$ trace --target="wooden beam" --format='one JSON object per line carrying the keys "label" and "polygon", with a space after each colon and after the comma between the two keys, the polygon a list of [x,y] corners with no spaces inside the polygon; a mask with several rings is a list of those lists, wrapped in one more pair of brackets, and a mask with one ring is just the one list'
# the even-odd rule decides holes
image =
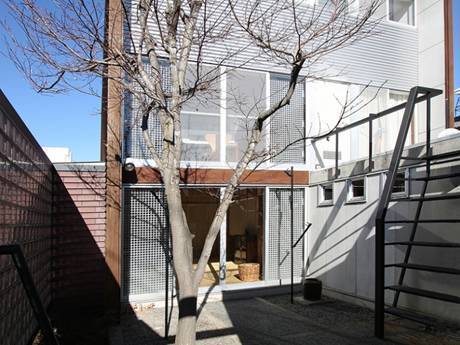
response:
{"label": "wooden beam", "polygon": [[[225,185],[229,180],[233,172],[233,169],[199,169],[185,168],[180,171],[182,183],[191,185],[198,184],[210,184]],[[241,182],[242,185],[290,185],[290,178],[283,170],[257,170],[255,171],[247,171],[243,176]],[[149,184],[162,183],[160,173],[156,168],[142,167],[130,172],[123,171],[123,183],[129,183],[133,184],[140,183]],[[306,171],[294,171],[294,184],[299,185],[304,185],[308,184],[310,174]]]}
{"label": "wooden beam", "polygon": [[[103,89],[104,94],[102,124],[102,156],[106,163],[106,226],[105,259],[111,275],[107,280],[105,296],[106,313],[112,321],[119,321],[120,307],[121,263],[120,243],[121,221],[121,117],[122,92],[120,86],[115,79],[105,78]],[[122,47],[123,12],[120,0],[106,0],[106,46],[111,47],[118,47],[121,51]],[[108,67],[108,75],[117,78],[121,76],[121,70],[117,67]]]}

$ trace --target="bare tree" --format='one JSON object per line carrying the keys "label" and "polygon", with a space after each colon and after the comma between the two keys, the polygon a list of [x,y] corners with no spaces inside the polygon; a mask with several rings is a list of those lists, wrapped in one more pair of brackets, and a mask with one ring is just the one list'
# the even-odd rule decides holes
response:
{"label": "bare tree", "polygon": [[[111,23],[106,23],[102,1],[86,0],[55,0],[47,8],[35,0],[5,1],[23,36],[10,31],[7,50],[10,57],[39,92],[62,92],[70,88],[76,88],[85,92],[93,92],[88,86],[94,78],[106,78],[115,81],[123,92],[127,93],[137,101],[143,138],[148,149],[149,158],[153,159],[162,177],[169,210],[169,221],[172,234],[174,269],[178,284],[178,293],[180,316],[175,344],[195,344],[197,291],[217,235],[236,190],[251,162],[261,157],[256,148],[262,139],[264,126],[277,111],[289,104],[300,78],[322,78],[320,64],[325,56],[369,35],[375,27],[372,18],[379,4],[379,0],[368,0],[358,8],[353,0],[328,0],[309,1],[293,0],[251,1],[229,0],[112,0],[107,2],[117,10],[124,25],[123,39],[109,36]],[[289,85],[280,99],[264,109],[259,110],[247,129],[247,144],[226,186],[210,227],[197,266],[192,265],[193,240],[183,208],[180,190],[180,164],[183,151],[181,125],[181,109],[185,103],[201,98],[208,99],[213,87],[222,74],[257,59],[270,60],[276,68],[281,68],[289,73]],[[215,61],[206,60],[208,51],[217,45],[224,46],[237,39],[240,46],[230,48]],[[156,141],[149,132],[149,120],[153,117],[158,119],[161,129],[161,142]],[[252,56],[241,58],[243,50],[253,52]],[[265,159],[274,153],[263,153]]]}

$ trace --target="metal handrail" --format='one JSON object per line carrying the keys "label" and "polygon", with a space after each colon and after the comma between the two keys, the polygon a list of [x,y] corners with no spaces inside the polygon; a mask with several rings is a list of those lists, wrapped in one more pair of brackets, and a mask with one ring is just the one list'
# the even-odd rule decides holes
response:
{"label": "metal handrail", "polygon": [[0,245],[0,255],[11,255],[12,259],[20,277],[34,314],[39,324],[40,328],[43,332],[48,345],[59,345],[59,343],[54,332],[48,316],[35,286],[24,255],[19,244],[11,244],[9,245]]}
{"label": "metal handrail", "polygon": [[[305,235],[308,231],[312,225],[312,223],[308,222],[306,227],[302,234],[299,237],[295,243],[293,243],[293,238],[291,238],[292,243],[291,246],[291,277],[290,290],[290,294],[291,304],[295,303],[294,302],[294,266],[293,261],[294,261],[293,257],[293,253],[295,248]],[[292,201],[293,197],[291,194],[291,199]],[[291,235],[293,234],[291,231]]]}
{"label": "metal handrail", "polygon": [[[442,94],[441,90],[426,88],[417,86],[411,89],[406,103],[404,103],[404,113],[399,132],[390,163],[386,180],[377,208],[375,226],[375,335],[380,338],[383,338],[384,332],[384,287],[385,277],[384,273],[385,255],[385,235],[384,237],[385,226],[384,222],[390,200],[391,200],[391,193],[395,183],[406,139],[410,126],[413,117],[415,105],[422,100],[427,100],[426,125],[426,155],[430,155],[431,139],[431,98]],[[382,113],[387,114],[402,109],[402,105],[388,109]],[[418,97],[419,94],[424,96]]]}
{"label": "metal handrail", "polygon": [[[413,100],[408,99],[408,101],[397,105],[374,114],[372,113],[367,117],[344,126],[338,127],[332,131],[326,134],[318,136],[312,139],[312,144],[323,139],[335,136],[336,137],[335,146],[335,176],[336,178],[340,175],[339,164],[339,135],[340,133],[365,124],[368,123],[369,133],[369,151],[368,149],[369,172],[373,171],[373,162],[372,158],[373,154],[373,121],[380,118],[401,110],[406,109],[410,102],[414,105],[429,100],[434,97],[442,94],[442,90],[435,89],[418,86],[411,89],[410,93],[416,88],[418,92]],[[424,95],[418,96],[421,92]]]}
{"label": "metal handrail", "polygon": [[307,226],[303,232],[299,237],[295,243],[293,244],[292,249],[294,249],[302,239],[305,235],[309,229],[312,225],[312,223],[307,223]]}

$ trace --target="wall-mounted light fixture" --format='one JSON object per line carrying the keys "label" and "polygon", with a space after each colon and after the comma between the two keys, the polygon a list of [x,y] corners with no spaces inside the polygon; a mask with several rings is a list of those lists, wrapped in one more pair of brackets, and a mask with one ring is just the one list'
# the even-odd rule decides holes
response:
{"label": "wall-mounted light fixture", "polygon": [[132,163],[130,162],[126,163],[125,161],[124,167],[123,165],[125,171],[130,172],[134,171],[135,169],[135,165]]}

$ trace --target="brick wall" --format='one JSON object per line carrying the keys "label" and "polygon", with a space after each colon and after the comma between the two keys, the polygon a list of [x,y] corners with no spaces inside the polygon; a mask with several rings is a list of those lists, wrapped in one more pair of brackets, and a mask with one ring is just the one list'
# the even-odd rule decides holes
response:
{"label": "brick wall", "polygon": [[83,309],[101,308],[104,301],[104,289],[108,276],[104,257],[105,229],[106,222],[105,213],[105,167],[101,164],[69,164],[55,164],[57,172],[54,184],[53,203],[53,272],[52,286],[53,296],[53,309],[63,310],[67,311],[74,308]]}
{"label": "brick wall", "polygon": [[[0,90],[0,245],[9,244],[20,244],[23,251],[30,271],[41,299],[45,306],[49,305],[51,298],[51,262],[52,206],[52,186],[53,166],[3,93]],[[38,326],[18,274],[9,255],[0,255],[0,345],[23,345],[28,343],[35,332]]]}

